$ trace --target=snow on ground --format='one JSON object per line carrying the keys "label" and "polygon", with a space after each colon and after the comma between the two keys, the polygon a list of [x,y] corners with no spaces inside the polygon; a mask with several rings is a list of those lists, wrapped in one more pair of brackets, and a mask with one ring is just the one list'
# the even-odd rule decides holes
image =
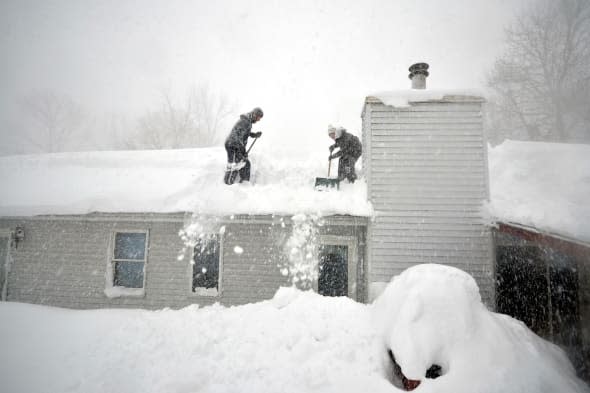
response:
{"label": "snow on ground", "polygon": [[535,228],[584,241],[590,241],[590,145],[511,141],[507,140],[500,145],[489,149],[490,203],[487,209],[492,219],[535,227]]}
{"label": "snow on ground", "polygon": [[[474,279],[458,269],[440,265],[420,265],[409,269],[394,279],[373,305],[363,305],[344,297],[331,298],[290,288],[281,288],[272,300],[229,308],[216,305],[201,308],[192,306],[179,310],[91,310],[77,311],[14,303],[0,303],[0,380],[3,391],[14,393],[47,392],[142,392],[395,392],[392,369],[386,350],[391,348],[405,375],[422,381],[415,391],[444,393],[589,392],[588,386],[577,379],[564,353],[554,345],[537,337],[521,323],[509,317],[489,312],[482,304]],[[433,362],[441,366],[443,375],[436,379],[424,379],[424,372]]]}
{"label": "snow on ground", "polygon": [[[362,180],[352,184],[342,184],[341,193],[314,191],[315,177],[327,177],[328,165],[327,141],[324,155],[299,153],[292,155],[282,154],[261,142],[250,153],[253,169],[251,183],[234,184],[230,188],[222,182],[227,156],[222,147],[178,150],[62,153],[39,155],[0,157],[0,216],[27,216],[39,214],[84,214],[92,212],[179,212],[188,211],[200,214],[283,214],[298,213],[372,215],[372,209],[366,198],[366,184]],[[333,160],[330,177],[337,174],[337,160]]]}

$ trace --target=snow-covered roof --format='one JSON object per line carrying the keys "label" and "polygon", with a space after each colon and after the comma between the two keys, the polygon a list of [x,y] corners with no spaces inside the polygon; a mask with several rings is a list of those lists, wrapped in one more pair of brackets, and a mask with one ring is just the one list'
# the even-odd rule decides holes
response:
{"label": "snow-covered roof", "polygon": [[[327,177],[328,165],[326,148],[325,160],[312,156],[293,157],[267,152],[261,148],[250,156],[253,168],[251,182],[228,186],[222,183],[227,155],[222,147],[179,150],[86,152],[0,157],[0,216],[28,216],[46,214],[84,214],[92,212],[192,212],[217,215],[248,214],[286,214],[309,213],[325,215],[334,214],[347,214],[361,216],[371,216],[372,208],[366,197],[366,184],[361,180],[354,184],[342,183],[340,191],[319,192],[314,190],[315,177]],[[334,160],[331,170],[331,178],[337,173]]]}
{"label": "snow-covered roof", "polygon": [[[314,156],[307,158],[270,153],[262,150],[250,156],[253,166],[252,182],[227,186],[222,181],[225,164],[225,151],[220,147],[198,149],[145,151],[89,152],[0,157],[0,216],[28,216],[44,214],[84,214],[92,212],[192,212],[217,215],[248,214],[347,214],[359,216],[372,216],[372,205],[367,200],[367,185],[362,179],[353,184],[342,183],[340,192],[319,192],[314,190],[315,177],[327,177],[327,162]],[[506,141],[500,145],[489,149],[490,201],[486,210],[494,221],[512,222],[588,242],[590,235],[590,145]],[[331,176],[337,171],[333,162]]]}
{"label": "snow-covered roof", "polygon": [[378,100],[385,105],[396,107],[408,107],[412,103],[418,102],[441,101],[483,101],[484,91],[479,89],[405,89],[399,90],[375,92],[367,97],[366,102],[370,102],[374,100]]}
{"label": "snow-covered roof", "polygon": [[487,210],[494,220],[530,226],[540,230],[590,243],[590,145],[511,141],[506,141],[499,145],[489,149],[490,203]]}

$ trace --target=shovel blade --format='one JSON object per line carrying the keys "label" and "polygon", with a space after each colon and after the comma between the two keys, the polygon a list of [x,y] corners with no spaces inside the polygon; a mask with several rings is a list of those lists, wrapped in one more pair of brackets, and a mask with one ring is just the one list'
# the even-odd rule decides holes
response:
{"label": "shovel blade", "polygon": [[339,190],[339,184],[340,180],[336,178],[337,179],[329,178],[323,178],[317,177],[315,181],[315,189],[318,191],[323,191],[331,189],[335,189]]}

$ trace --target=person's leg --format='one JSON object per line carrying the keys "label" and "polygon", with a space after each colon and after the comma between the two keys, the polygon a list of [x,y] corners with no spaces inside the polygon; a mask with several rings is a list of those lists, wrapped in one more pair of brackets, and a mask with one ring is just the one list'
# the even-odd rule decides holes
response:
{"label": "person's leg", "polygon": [[345,162],[344,157],[341,156],[339,159],[338,166],[338,178],[339,180],[343,180],[345,177]]}
{"label": "person's leg", "polygon": [[240,183],[243,181],[249,181],[250,179],[250,173],[251,165],[250,161],[246,159],[246,165],[242,168],[239,170],[240,178]]}
{"label": "person's leg", "polygon": [[226,151],[227,152],[228,162],[224,178],[224,184],[230,185],[234,183],[237,176],[238,172],[235,167],[238,161],[239,162],[242,156],[239,147],[231,145],[225,145]]}
{"label": "person's leg", "polygon": [[355,172],[355,166],[357,159],[351,158],[350,159],[348,165],[349,171],[348,173],[348,177],[347,177],[350,183],[354,183],[357,178],[357,176]]}
{"label": "person's leg", "polygon": [[344,156],[341,156],[339,161],[338,174],[338,178],[341,180],[348,179],[349,177],[350,170],[348,157]]}

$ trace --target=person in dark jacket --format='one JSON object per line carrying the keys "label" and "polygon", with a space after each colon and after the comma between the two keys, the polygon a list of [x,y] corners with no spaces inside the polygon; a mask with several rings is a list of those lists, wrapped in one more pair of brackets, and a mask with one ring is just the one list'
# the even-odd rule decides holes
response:
{"label": "person in dark jacket", "polygon": [[[338,168],[338,179],[342,180],[346,179],[352,184],[357,178],[355,171],[355,164],[362,153],[362,146],[357,136],[348,133],[343,127],[335,127],[330,125],[328,128],[328,136],[336,142],[329,147],[330,153],[329,159],[331,160],[340,157]],[[339,148],[340,150],[333,154],[332,153],[335,148]]]}
{"label": "person in dark jacket", "polygon": [[246,148],[248,137],[259,138],[262,134],[262,132],[251,133],[252,125],[260,120],[263,116],[263,111],[259,108],[254,108],[251,112],[240,115],[240,118],[233,127],[225,142],[225,147],[227,154],[227,162],[228,162],[224,179],[225,184],[230,185],[234,183],[238,174],[240,175],[240,182],[245,181],[249,181],[250,177],[250,169],[251,165],[248,159]]}

